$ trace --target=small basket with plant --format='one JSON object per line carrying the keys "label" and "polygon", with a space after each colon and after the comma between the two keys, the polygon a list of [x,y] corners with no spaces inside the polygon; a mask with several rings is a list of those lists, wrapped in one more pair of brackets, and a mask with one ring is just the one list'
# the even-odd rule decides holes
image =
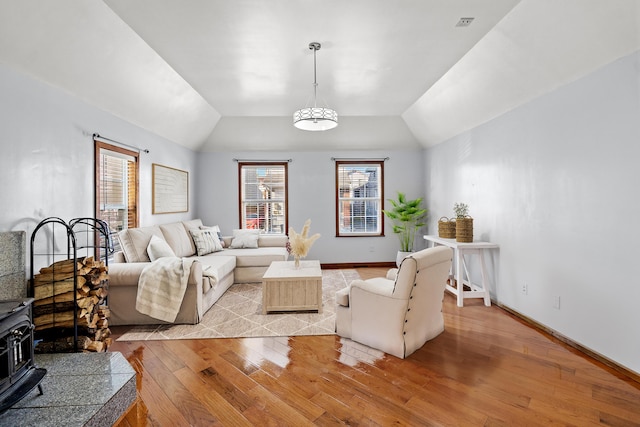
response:
{"label": "small basket with plant", "polygon": [[455,203],[453,208],[456,216],[455,220],[456,226],[456,231],[455,233],[456,241],[468,243],[473,242],[473,218],[468,215],[469,209],[467,204],[463,203]]}

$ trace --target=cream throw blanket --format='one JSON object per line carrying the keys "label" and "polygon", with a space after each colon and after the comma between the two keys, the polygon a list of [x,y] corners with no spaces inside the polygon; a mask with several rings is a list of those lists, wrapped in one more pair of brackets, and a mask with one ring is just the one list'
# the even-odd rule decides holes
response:
{"label": "cream throw blanket", "polygon": [[186,289],[189,276],[194,259],[173,257],[162,257],[153,262],[142,271],[139,279],[136,303],[136,309],[141,313],[166,322],[174,322],[180,309]]}

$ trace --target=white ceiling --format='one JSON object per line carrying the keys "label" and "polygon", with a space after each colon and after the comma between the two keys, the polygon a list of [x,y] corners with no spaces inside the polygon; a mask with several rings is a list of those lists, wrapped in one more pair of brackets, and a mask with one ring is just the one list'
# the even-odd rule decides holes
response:
{"label": "white ceiling", "polygon": [[[191,149],[204,151],[231,150],[372,149],[432,146],[640,48],[640,3],[636,0],[352,0],[298,1],[286,0],[58,0],[0,1],[0,62],[61,88],[102,109]],[[313,40],[323,44],[317,54],[319,99],[340,113],[340,127],[320,133],[299,131],[291,125],[292,112],[310,103],[313,78],[313,53],[307,46]],[[469,27],[455,27],[461,17],[476,18]]]}

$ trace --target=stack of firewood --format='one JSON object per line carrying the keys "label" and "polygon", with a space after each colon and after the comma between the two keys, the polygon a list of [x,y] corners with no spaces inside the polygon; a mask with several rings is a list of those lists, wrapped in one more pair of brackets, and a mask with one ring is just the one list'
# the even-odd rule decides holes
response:
{"label": "stack of firewood", "polygon": [[110,314],[106,301],[108,290],[108,271],[104,263],[91,257],[87,257],[74,260],[63,260],[41,269],[33,278],[34,303],[33,308],[36,342],[35,351],[41,353],[74,351],[74,316],[76,320],[78,341],[77,351],[92,351],[97,352],[106,351],[111,342],[108,321]]}

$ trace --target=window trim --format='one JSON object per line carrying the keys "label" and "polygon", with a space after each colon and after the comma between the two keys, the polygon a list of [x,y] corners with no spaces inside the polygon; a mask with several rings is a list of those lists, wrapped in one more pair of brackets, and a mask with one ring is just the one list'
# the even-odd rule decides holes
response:
{"label": "window trim", "polygon": [[[244,162],[238,161],[238,223],[240,229],[244,229],[243,216],[242,184],[243,186],[242,173],[243,167],[247,166],[256,167],[264,167],[266,168],[276,166],[282,166],[284,169],[284,206],[285,226],[282,234],[287,235],[289,227],[289,215],[288,210],[289,206],[288,185],[288,162],[272,161],[248,162]],[[275,235],[281,235],[274,233],[269,233]]]}
{"label": "window trim", "polygon": [[[335,160],[335,211],[334,215],[335,221],[335,237],[385,237],[385,227],[383,209],[384,211],[384,160]],[[345,234],[340,232],[340,220],[339,216],[340,212],[339,206],[340,202],[340,197],[339,193],[340,189],[340,177],[339,175],[340,167],[344,165],[355,165],[359,166],[374,165],[378,166],[380,169],[379,185],[380,189],[380,208],[379,212],[380,220],[380,233],[351,233]]]}

